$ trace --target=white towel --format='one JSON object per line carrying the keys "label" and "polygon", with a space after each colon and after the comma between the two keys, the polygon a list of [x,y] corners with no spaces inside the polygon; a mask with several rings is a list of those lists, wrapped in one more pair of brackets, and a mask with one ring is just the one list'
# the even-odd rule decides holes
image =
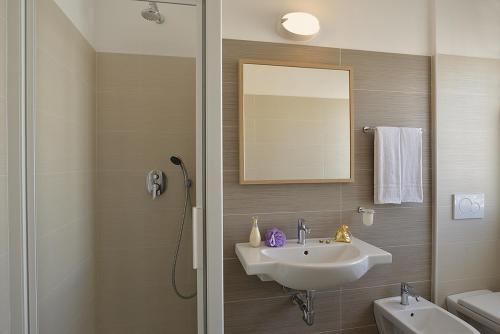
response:
{"label": "white towel", "polygon": [[416,128],[401,128],[401,202],[412,202],[423,203],[422,164],[422,129]]}
{"label": "white towel", "polygon": [[375,134],[374,181],[374,200],[375,204],[400,204],[403,202],[423,202],[422,173],[422,130],[413,128],[377,127]]}
{"label": "white towel", "polygon": [[401,204],[401,180],[400,129],[395,127],[377,127],[375,133],[374,156],[374,204],[381,204],[390,203]]}

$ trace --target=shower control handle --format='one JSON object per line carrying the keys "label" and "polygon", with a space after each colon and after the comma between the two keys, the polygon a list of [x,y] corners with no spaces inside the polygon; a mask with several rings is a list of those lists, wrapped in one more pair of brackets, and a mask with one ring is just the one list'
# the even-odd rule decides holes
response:
{"label": "shower control handle", "polygon": [[159,190],[159,185],[155,183],[154,183],[152,187],[153,187],[152,192],[152,196],[153,200],[157,198],[160,195]]}
{"label": "shower control handle", "polygon": [[166,191],[167,183],[167,178],[164,172],[160,170],[152,170],[147,174],[146,181],[146,188],[147,192],[151,195],[153,200],[157,198]]}

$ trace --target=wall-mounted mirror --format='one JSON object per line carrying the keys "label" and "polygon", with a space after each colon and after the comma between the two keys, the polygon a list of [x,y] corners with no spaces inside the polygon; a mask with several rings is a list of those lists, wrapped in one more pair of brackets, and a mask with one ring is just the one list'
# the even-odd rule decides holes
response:
{"label": "wall-mounted mirror", "polygon": [[321,64],[311,64],[243,59],[239,65],[240,153],[240,184],[314,183],[353,182],[353,119],[351,86],[352,82],[352,72],[350,68]]}

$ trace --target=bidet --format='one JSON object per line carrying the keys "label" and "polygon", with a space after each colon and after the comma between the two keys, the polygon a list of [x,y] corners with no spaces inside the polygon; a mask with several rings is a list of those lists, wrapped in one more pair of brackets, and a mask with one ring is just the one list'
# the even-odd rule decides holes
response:
{"label": "bidet", "polygon": [[480,334],[477,330],[462,320],[452,314],[423,298],[409,300],[408,305],[401,305],[401,301],[400,296],[397,296],[374,301],[374,313],[378,329],[381,334],[443,334],[447,333],[452,334]]}
{"label": "bidet", "polygon": [[419,296],[415,293],[413,292],[414,288],[407,283],[406,282],[402,282],[401,285],[401,300],[400,304],[403,305],[409,305],[409,298],[410,296],[414,297],[416,301],[419,301]]}

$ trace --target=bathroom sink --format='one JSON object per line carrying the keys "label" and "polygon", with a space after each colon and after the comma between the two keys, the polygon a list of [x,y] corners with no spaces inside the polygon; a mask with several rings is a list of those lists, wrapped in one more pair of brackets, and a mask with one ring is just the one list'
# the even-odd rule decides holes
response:
{"label": "bathroom sink", "polygon": [[243,267],[248,275],[256,275],[263,281],[275,281],[286,287],[298,290],[321,290],[330,289],[359,279],[376,264],[392,263],[392,255],[385,251],[356,238],[352,238],[352,243],[341,243],[333,242],[328,244],[319,242],[327,239],[308,239],[305,245],[298,244],[296,240],[290,240],[283,248],[269,248],[263,244],[257,248],[253,248],[247,243],[240,243],[235,246],[236,253]]}
{"label": "bathroom sink", "polygon": [[441,334],[445,333],[462,334],[480,334],[477,330],[462,320],[452,314],[432,303],[422,298],[417,301],[412,298],[408,306],[400,305],[401,297],[391,297],[375,301],[374,312],[378,329],[381,334]]}

